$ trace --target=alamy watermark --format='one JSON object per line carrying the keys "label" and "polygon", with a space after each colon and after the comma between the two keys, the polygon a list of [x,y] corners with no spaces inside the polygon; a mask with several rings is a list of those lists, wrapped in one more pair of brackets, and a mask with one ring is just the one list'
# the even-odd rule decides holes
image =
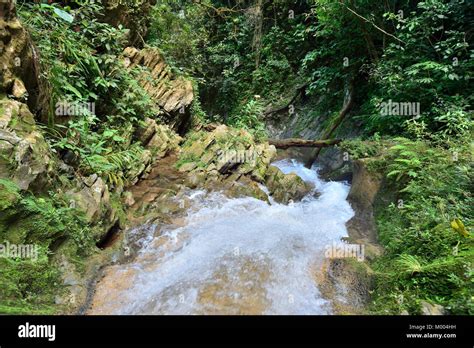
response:
{"label": "alamy watermark", "polygon": [[65,101],[58,101],[55,106],[55,116],[78,116],[95,115],[95,103],[93,102],[73,103]]}
{"label": "alamy watermark", "polygon": [[383,116],[415,116],[417,119],[420,115],[420,102],[398,102],[390,100],[387,102],[382,102],[380,105],[380,114]]}
{"label": "alamy watermark", "polygon": [[39,245],[35,244],[14,244],[7,241],[3,244],[0,244],[0,258],[14,258],[31,259],[35,261],[38,259],[39,253]]}
{"label": "alamy watermark", "polygon": [[330,245],[326,245],[325,250],[325,257],[331,259],[355,258],[360,262],[364,261],[365,255],[365,246],[362,244],[350,244],[341,242],[337,243],[335,242]]}
{"label": "alamy watermark", "polygon": [[256,151],[252,150],[229,150],[223,151],[218,152],[218,162],[223,163],[241,164],[246,163],[255,163],[257,159],[257,155]]}

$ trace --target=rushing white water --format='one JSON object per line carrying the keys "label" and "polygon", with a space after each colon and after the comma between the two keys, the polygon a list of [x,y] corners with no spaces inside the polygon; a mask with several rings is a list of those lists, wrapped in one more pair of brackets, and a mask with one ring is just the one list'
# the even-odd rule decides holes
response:
{"label": "rushing white water", "polygon": [[330,303],[321,297],[315,282],[315,272],[319,271],[324,255],[325,248],[348,234],[344,225],[354,214],[346,199],[349,189],[348,185],[338,182],[324,182],[318,178],[316,170],[309,170],[296,161],[285,160],[273,164],[286,173],[294,172],[306,181],[313,183],[320,195],[309,194],[300,202],[284,205],[273,202],[268,203],[249,197],[232,199],[218,193],[209,194],[203,191],[192,191],[189,195],[193,203],[182,227],[169,229],[157,236],[150,235],[144,240],[142,249],[132,263],[123,265],[108,273],[113,282],[127,282],[108,301],[103,301],[99,313],[126,314],[331,314]]}

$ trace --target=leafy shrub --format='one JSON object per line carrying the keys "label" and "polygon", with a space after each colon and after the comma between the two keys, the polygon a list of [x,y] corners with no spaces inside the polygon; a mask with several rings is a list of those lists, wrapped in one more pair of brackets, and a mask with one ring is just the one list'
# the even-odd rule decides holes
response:
{"label": "leafy shrub", "polygon": [[62,243],[69,241],[74,247],[75,255],[82,258],[90,254],[94,247],[91,230],[82,214],[75,209],[69,207],[65,198],[61,195],[51,193],[47,196],[38,197],[28,193],[20,193],[20,189],[11,181],[1,179],[0,184],[2,190],[0,196],[0,244],[32,245],[37,253],[33,258],[7,257],[0,257],[0,313],[17,314],[46,314],[55,312],[55,296],[62,292],[62,282],[58,268],[51,261],[52,252]]}
{"label": "leafy shrub", "polygon": [[[41,62],[44,72],[44,77],[51,86],[51,97],[49,115],[49,140],[53,147],[60,150],[64,153],[71,152],[79,159],[79,169],[85,174],[97,173],[113,185],[123,185],[127,179],[127,172],[139,158],[142,152],[141,146],[137,143],[130,146],[133,130],[145,118],[157,114],[150,98],[137,81],[140,71],[138,67],[132,70],[125,69],[119,56],[126,41],[127,31],[120,27],[115,28],[98,20],[103,12],[103,5],[95,2],[91,4],[87,3],[78,3],[74,9],[57,5],[33,4],[25,4],[20,13],[24,21],[32,30],[34,40],[38,45],[41,52]],[[97,104],[96,114],[87,113],[73,117],[66,126],[55,114],[55,106],[58,101],[74,104],[90,102]],[[64,20],[66,14],[74,15],[74,21]],[[65,16],[56,16],[57,11]]]}
{"label": "leafy shrub", "polygon": [[237,128],[243,128],[248,130],[252,133],[258,138],[262,138],[266,136],[265,127],[263,121],[263,112],[264,108],[260,99],[256,98],[250,100],[235,112],[231,118],[229,122],[230,125]]}
{"label": "leafy shrub", "polygon": [[[374,309],[381,312],[388,310],[399,314],[402,308],[418,314],[419,303],[422,299],[441,304],[453,313],[473,313],[472,299],[467,289],[472,288],[472,262],[474,255],[474,242],[470,231],[472,224],[474,201],[469,193],[473,180],[469,167],[471,156],[469,146],[463,145],[450,151],[432,146],[426,142],[397,138],[397,145],[390,147],[387,154],[381,161],[385,161],[385,174],[394,183],[398,193],[397,202],[385,207],[378,207],[376,217],[380,239],[386,250],[385,256],[375,261],[374,266],[379,273],[374,300]],[[403,297],[405,302],[400,305],[398,297],[391,297],[386,294],[397,294]],[[467,226],[461,230],[460,225]]]}

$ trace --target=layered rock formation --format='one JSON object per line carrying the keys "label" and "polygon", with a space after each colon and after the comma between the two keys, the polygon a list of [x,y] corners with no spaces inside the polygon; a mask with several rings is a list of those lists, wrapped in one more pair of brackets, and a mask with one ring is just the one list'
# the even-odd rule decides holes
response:
{"label": "layered rock formation", "polygon": [[190,135],[185,143],[177,165],[180,172],[188,172],[188,185],[192,187],[203,186],[213,189],[221,188],[231,196],[243,196],[247,195],[266,200],[267,196],[261,189],[258,184],[266,184],[274,198],[277,202],[286,204],[291,200],[298,200],[311,190],[311,187],[295,174],[284,174],[277,168],[270,165],[276,154],[276,150],[274,146],[267,143],[258,143],[250,133],[242,129],[234,129],[220,124],[210,132],[200,131]]}
{"label": "layered rock formation", "polygon": [[139,80],[142,86],[163,113],[159,117],[167,124],[175,130],[182,133],[188,129],[190,125],[190,114],[188,109],[192,102],[194,97],[192,82],[184,78],[175,76],[171,71],[162,54],[155,48],[148,48],[140,50],[132,47],[129,47],[124,50],[123,54],[125,58],[125,66],[130,69],[139,66],[143,68]]}
{"label": "layered rock formation", "polygon": [[8,95],[12,98],[27,103],[31,110],[35,110],[39,108],[39,81],[38,76],[39,72],[37,59],[38,55],[30,39],[29,34],[22,25],[16,15],[15,2],[11,1],[0,3],[0,94]]}

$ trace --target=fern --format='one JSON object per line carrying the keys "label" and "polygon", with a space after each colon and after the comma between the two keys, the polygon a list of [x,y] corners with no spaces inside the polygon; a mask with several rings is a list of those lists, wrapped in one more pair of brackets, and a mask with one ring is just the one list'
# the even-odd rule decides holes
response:
{"label": "fern", "polygon": [[402,272],[408,273],[412,274],[419,273],[423,270],[423,266],[421,262],[419,261],[417,257],[411,255],[405,254],[404,254],[400,256],[400,257],[397,261],[398,264]]}

